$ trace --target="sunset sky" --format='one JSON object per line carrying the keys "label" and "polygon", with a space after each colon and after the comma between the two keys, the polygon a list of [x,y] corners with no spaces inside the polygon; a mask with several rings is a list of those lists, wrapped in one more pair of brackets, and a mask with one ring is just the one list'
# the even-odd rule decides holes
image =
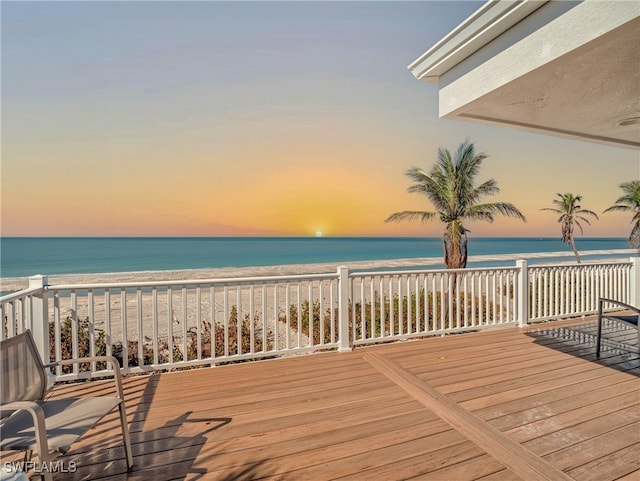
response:
{"label": "sunset sky", "polygon": [[[405,193],[410,181],[403,174],[411,166],[431,167],[441,146],[454,150],[467,138],[489,156],[481,171],[480,181],[495,177],[502,192],[489,200],[513,202],[528,217],[528,224],[512,219],[468,224],[473,236],[560,236],[555,214],[539,210],[551,206],[556,192],[583,194],[583,206],[600,214],[621,195],[619,183],[640,178],[640,159],[637,151],[437,118],[437,86],[417,81],[406,67],[484,3],[474,2],[2,2],[2,94],[1,235],[6,236],[312,236],[321,231],[326,236],[439,236],[443,228],[437,222],[384,224],[386,216],[401,209],[432,209],[425,198]],[[586,229],[585,236],[626,237],[631,227],[629,215],[607,213]]]}

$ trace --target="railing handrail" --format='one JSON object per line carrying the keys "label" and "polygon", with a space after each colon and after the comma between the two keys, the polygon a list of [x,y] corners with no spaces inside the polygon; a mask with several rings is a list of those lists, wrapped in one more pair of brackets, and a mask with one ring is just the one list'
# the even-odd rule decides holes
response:
{"label": "railing handrail", "polygon": [[516,271],[520,269],[516,266],[496,266],[492,267],[487,267],[451,269],[427,269],[397,270],[391,271],[383,270],[350,272],[349,277],[374,276],[384,276],[415,275],[429,274],[456,273],[490,272],[497,271]]}
{"label": "railing handrail", "polygon": [[528,264],[529,269],[538,269],[542,268],[546,269],[553,268],[578,267],[584,267],[591,266],[602,267],[624,265],[632,265],[632,262],[629,260],[621,260],[599,261],[596,260],[592,261],[584,261],[580,263],[574,262],[561,263],[545,264]]}
{"label": "railing handrail", "polygon": [[[109,283],[88,283],[66,284],[59,284],[47,286],[48,290],[71,290],[104,289],[159,287],[184,286],[200,286],[204,285],[208,286],[216,284],[228,286],[250,285],[254,283],[281,283],[289,281],[322,280],[337,279],[337,273],[323,273],[319,274],[284,275],[268,276],[224,278],[198,279],[172,280],[146,281],[115,282]],[[5,301],[3,296],[0,301]]]}
{"label": "railing handrail", "polygon": [[44,287],[28,287],[19,291],[13,292],[4,296],[0,297],[0,303],[6,303],[14,301],[23,297],[29,296],[37,293],[43,291]]}

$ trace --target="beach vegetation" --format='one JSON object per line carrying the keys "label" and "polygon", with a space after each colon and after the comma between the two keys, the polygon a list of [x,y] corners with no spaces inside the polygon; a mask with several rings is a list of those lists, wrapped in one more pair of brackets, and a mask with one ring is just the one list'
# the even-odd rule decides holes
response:
{"label": "beach vegetation", "polygon": [[[332,317],[331,308],[327,308],[322,313],[319,299],[312,302],[306,301],[300,303],[300,307],[294,303],[289,306],[289,318],[294,320],[294,328],[302,334],[308,337],[312,345],[326,344],[335,342],[338,328],[337,323],[338,313],[335,309]],[[287,317],[281,314],[279,321],[286,324]]]}
{"label": "beach vegetation", "polygon": [[616,200],[614,205],[604,210],[604,212],[627,212],[631,214],[631,218],[632,228],[628,239],[630,247],[637,249],[640,255],[640,179],[619,184],[624,194]]}
{"label": "beach vegetation", "polygon": [[582,222],[590,226],[590,222],[587,216],[593,217],[598,220],[598,216],[595,212],[581,207],[582,196],[569,193],[556,193],[557,198],[553,200],[554,208],[543,208],[542,211],[550,211],[560,215],[558,221],[561,225],[561,240],[565,243],[570,245],[576,258],[577,263],[582,262],[575,244],[575,236],[574,231],[577,226],[581,233],[584,233]]}
{"label": "beach vegetation", "polygon": [[[56,344],[60,346],[60,360],[66,360],[78,357],[98,356],[102,356],[106,355],[106,335],[104,331],[90,332],[90,324],[88,319],[76,321],[76,326],[77,336],[74,336],[74,320],[70,317],[66,317],[60,324],[60,336],[58,344],[56,340],[55,323],[49,323],[49,340],[50,362],[56,362]],[[74,365],[65,365],[60,367],[64,374],[73,372]],[[86,371],[91,369],[90,363],[79,363],[78,368],[81,371]],[[97,363],[96,369],[106,369],[106,363]],[[74,349],[74,337],[78,339]],[[91,348],[93,343],[93,355]]]}
{"label": "beach vegetation", "polygon": [[438,149],[438,159],[435,165],[428,171],[418,167],[411,167],[405,174],[414,182],[406,191],[426,196],[433,206],[435,211],[417,211],[407,210],[394,213],[384,220],[388,222],[419,220],[423,222],[438,218],[444,225],[443,241],[444,261],[447,268],[463,268],[467,266],[468,245],[466,222],[478,220],[492,222],[497,214],[519,219],[526,222],[525,216],[513,204],[505,202],[482,202],[486,196],[493,195],[501,192],[493,178],[476,186],[476,178],[480,171],[482,163],[488,156],[483,153],[476,153],[474,144],[464,141],[454,154],[444,148]]}
{"label": "beach vegetation", "polygon": [[456,329],[471,330],[476,326],[501,316],[499,307],[484,296],[466,296],[462,293],[453,296],[439,292],[427,292],[422,288],[417,294],[384,296],[381,298],[376,295],[374,301],[355,302],[350,325],[355,340],[376,338],[390,336],[418,334]]}
{"label": "beach vegetation", "polygon": [[[273,348],[272,334],[268,331],[263,337],[250,327],[251,320],[248,314],[242,319],[238,338],[238,317],[237,310],[234,305],[227,324],[215,323],[214,328],[209,321],[202,321],[199,340],[197,329],[191,327],[187,334],[186,353],[182,353],[182,341],[174,335],[171,355],[169,355],[169,340],[165,337],[158,338],[156,354],[153,343],[143,343],[140,353],[138,340],[126,341],[126,355],[123,343],[118,341],[111,344],[110,352],[123,367],[125,356],[129,367],[142,367],[155,364],[156,357],[158,365],[213,357],[219,357],[252,352],[259,352]],[[91,323],[88,318],[75,320],[67,316],[60,324],[60,339],[56,339],[55,322],[49,322],[49,340],[50,362],[55,362],[57,354],[56,346],[59,346],[59,359],[65,360],[78,357],[103,356],[108,354],[106,332],[100,329],[90,330]],[[78,364],[78,371],[92,371],[90,362]],[[63,374],[73,373],[74,365],[65,365],[60,367]],[[98,361],[95,370],[107,369],[106,363]]]}
{"label": "beach vegetation", "polygon": [[200,331],[200,342],[198,342],[198,329],[192,328],[188,331],[189,341],[187,345],[187,360],[194,360],[202,358],[218,357],[273,349],[273,343],[268,332],[264,338],[260,335],[256,335],[256,329],[251,330],[251,323],[257,324],[258,319],[252,319],[248,313],[240,321],[240,336],[238,336],[238,314],[236,306],[232,306],[227,325],[217,322],[213,325],[208,321],[202,321]]}

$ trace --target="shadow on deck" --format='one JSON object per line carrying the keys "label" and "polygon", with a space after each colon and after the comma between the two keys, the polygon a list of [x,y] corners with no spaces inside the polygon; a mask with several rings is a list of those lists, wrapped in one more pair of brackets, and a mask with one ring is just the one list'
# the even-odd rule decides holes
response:
{"label": "shadow on deck", "polygon": [[536,343],[594,362],[607,367],[640,376],[640,373],[631,370],[638,367],[640,363],[637,329],[628,325],[605,319],[603,323],[601,346],[601,355],[599,359],[595,356],[597,337],[597,321],[592,319],[581,321],[572,321],[568,324],[557,326],[553,323],[542,324],[538,329],[534,326],[529,328],[527,334],[535,339]]}

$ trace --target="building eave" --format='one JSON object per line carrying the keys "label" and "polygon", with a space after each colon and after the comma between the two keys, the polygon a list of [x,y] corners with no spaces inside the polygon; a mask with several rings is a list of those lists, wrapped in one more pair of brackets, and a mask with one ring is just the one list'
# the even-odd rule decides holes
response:
{"label": "building eave", "polygon": [[491,0],[486,3],[436,44],[408,66],[409,70],[417,79],[437,84],[439,77],[506,31],[546,3],[546,0],[511,1]]}
{"label": "building eave", "polygon": [[490,0],[410,65],[409,69],[417,79],[438,84],[439,117],[480,123],[640,150],[640,2],[618,0],[538,1]]}

